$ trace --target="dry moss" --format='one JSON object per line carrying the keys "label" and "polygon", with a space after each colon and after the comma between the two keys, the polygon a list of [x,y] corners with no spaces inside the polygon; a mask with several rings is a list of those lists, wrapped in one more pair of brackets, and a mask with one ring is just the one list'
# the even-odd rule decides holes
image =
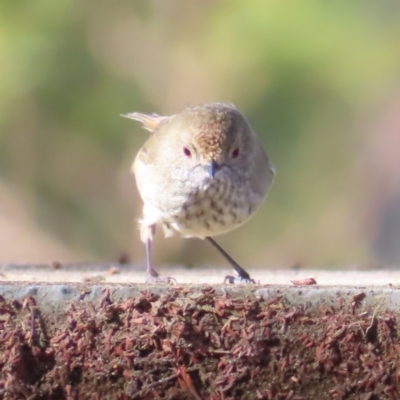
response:
{"label": "dry moss", "polygon": [[114,301],[108,287],[99,303],[73,301],[63,315],[42,315],[33,296],[28,298],[22,304],[0,298],[0,398],[40,400],[131,399],[268,399],[291,400],[313,399],[357,399],[368,400],[399,399],[400,344],[397,332],[398,315],[377,309],[368,311],[362,306],[363,294],[349,299],[338,298],[335,306],[322,306],[317,310],[288,304],[284,295],[269,299],[262,299],[249,290],[249,296],[234,297],[229,294],[216,293],[213,287],[201,288],[172,287],[160,295],[146,290],[136,297],[121,301]]}

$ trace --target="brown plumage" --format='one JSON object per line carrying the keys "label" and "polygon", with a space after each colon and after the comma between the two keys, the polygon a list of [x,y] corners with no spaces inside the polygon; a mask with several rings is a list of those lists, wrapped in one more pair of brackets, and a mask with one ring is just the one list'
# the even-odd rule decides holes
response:
{"label": "brown plumage", "polygon": [[227,232],[239,226],[247,220],[263,201],[274,177],[274,171],[256,135],[240,112],[234,106],[218,103],[211,103],[185,109],[182,113],[170,116],[147,115],[138,113],[129,114],[124,116],[139,121],[143,127],[152,133],[136,157],[132,167],[144,205],[141,226],[141,238],[147,245],[149,277],[159,279],[151,264],[150,255],[150,243],[157,225],[162,225],[167,236],[176,231],[187,237],[197,237],[209,240],[231,263],[243,279],[251,280],[246,272],[233,261],[215,242],[211,237]]}

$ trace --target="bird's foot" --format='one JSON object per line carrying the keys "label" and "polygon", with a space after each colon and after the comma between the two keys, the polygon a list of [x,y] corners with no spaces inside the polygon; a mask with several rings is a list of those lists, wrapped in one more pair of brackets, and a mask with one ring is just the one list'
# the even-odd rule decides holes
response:
{"label": "bird's foot", "polygon": [[228,282],[230,284],[254,284],[256,283],[254,279],[252,279],[249,275],[245,276],[241,276],[235,277],[230,275],[226,275],[224,279],[224,284]]}
{"label": "bird's foot", "polygon": [[177,284],[177,282],[175,278],[171,277],[160,277],[158,273],[153,269],[151,269],[147,271],[147,273],[145,281],[146,284],[155,284],[160,283],[173,284]]}

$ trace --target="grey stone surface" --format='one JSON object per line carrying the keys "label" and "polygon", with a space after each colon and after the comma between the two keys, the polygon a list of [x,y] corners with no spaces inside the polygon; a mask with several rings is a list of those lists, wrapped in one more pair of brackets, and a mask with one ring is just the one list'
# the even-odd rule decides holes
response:
{"label": "grey stone surface", "polygon": [[[194,290],[199,289],[210,283],[220,292],[228,291],[234,296],[245,296],[252,293],[265,299],[281,296],[291,305],[312,308],[330,304],[336,305],[339,297],[348,302],[360,293],[364,293],[363,305],[373,308],[378,307],[393,310],[400,310],[400,270],[336,270],[332,271],[320,270],[248,270],[260,285],[240,285],[234,286],[221,284],[225,275],[233,273],[230,269],[216,268],[195,268],[189,270],[179,266],[159,268],[162,274],[176,277],[180,285],[189,286]],[[151,286],[143,284],[145,279],[143,266],[134,265],[122,265],[102,263],[77,263],[73,264],[59,264],[56,269],[49,264],[32,265],[28,264],[0,264],[0,295],[6,298],[21,301],[32,295],[43,312],[59,313],[73,302],[99,301],[104,295],[104,290],[109,289],[114,300],[119,300],[135,296],[142,290],[149,289],[160,294],[171,287],[167,285],[155,285]],[[319,285],[300,287],[293,286],[291,280],[314,277]]]}
{"label": "grey stone surface", "polygon": [[[233,297],[245,297],[253,294],[261,299],[267,300],[280,296],[287,306],[302,307],[312,310],[318,311],[321,306],[326,307],[330,305],[336,308],[340,297],[344,303],[351,303],[354,299],[363,304],[364,308],[372,311],[376,309],[400,311],[400,288],[394,287],[356,287],[344,286],[340,287],[332,286],[307,286],[303,287],[270,285],[272,286],[249,285],[229,286],[231,285],[213,285],[218,293],[228,293]],[[27,297],[34,297],[38,306],[43,313],[61,313],[72,303],[98,302],[104,297],[106,289],[110,291],[110,295],[113,300],[123,300],[138,295],[141,291],[146,290],[159,294],[171,289],[170,285],[119,284],[63,283],[52,284],[48,283],[3,282],[0,285],[0,295],[9,300],[16,300],[22,303]],[[192,292],[204,288],[204,285],[178,285],[174,287],[190,287]]]}
{"label": "grey stone surface", "polygon": [[[59,264],[57,269],[50,264],[0,264],[0,281],[46,282],[59,283],[72,282],[81,283],[89,279],[93,283],[129,283],[136,284],[145,282],[145,265],[133,264],[120,265],[116,263],[81,263]],[[291,285],[292,280],[308,278],[313,277],[320,286],[379,286],[384,287],[389,285],[400,286],[400,268],[387,270],[362,270],[358,267],[331,270],[311,269],[287,269],[278,267],[274,269],[248,269],[251,276],[260,284],[283,285]],[[178,265],[172,266],[157,266],[160,275],[175,277],[180,284],[201,284],[205,283],[214,284],[222,283],[225,276],[235,274],[232,269],[220,266],[208,267],[197,266],[190,269]]]}

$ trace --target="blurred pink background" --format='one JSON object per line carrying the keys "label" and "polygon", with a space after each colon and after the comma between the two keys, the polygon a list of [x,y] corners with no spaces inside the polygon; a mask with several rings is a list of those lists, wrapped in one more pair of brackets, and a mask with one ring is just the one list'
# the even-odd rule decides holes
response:
{"label": "blurred pink background", "polygon": [[[232,102],[245,114],[262,139],[277,170],[277,178],[266,203],[251,222],[217,240],[247,267],[288,268],[295,265],[327,268],[364,266],[371,267],[397,266],[400,261],[400,3],[392,1],[321,2],[308,0],[300,3],[227,1],[182,2],[138,1],[105,2],[64,0],[41,2],[1,2],[0,7],[0,262],[32,262],[92,260],[115,260],[123,253],[128,253],[134,263],[142,264],[145,256],[135,221],[140,217],[141,205],[129,165],[148,135],[136,123],[120,118],[120,114],[135,111],[166,114],[179,112],[188,105],[211,101]],[[198,240],[164,239],[159,235],[155,242],[156,262],[195,265],[223,264],[219,255]]]}

